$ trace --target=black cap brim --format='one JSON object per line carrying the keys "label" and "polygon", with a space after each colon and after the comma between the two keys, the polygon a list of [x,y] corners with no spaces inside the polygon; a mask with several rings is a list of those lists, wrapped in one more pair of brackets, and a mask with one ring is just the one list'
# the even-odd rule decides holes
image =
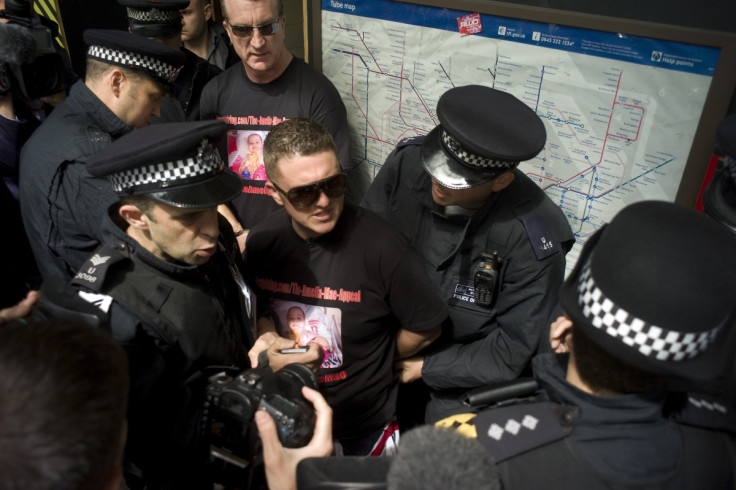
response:
{"label": "black cap brim", "polygon": [[436,126],[424,139],[420,151],[423,166],[429,175],[444,187],[451,189],[465,189],[472,188],[490,181],[505,170],[493,170],[484,172],[476,168],[471,168],[461,163],[450,153],[444,147],[441,141],[441,126]]}
{"label": "black cap brim", "polygon": [[560,290],[559,301],[565,313],[576,327],[601,349],[622,362],[635,367],[647,373],[669,379],[676,379],[701,381],[713,379],[724,372],[727,353],[736,340],[736,330],[733,326],[734,317],[725,318],[717,337],[706,354],[677,362],[662,362],[640,354],[636,349],[624,344],[621,340],[610,335],[603,329],[594,327],[584,314],[578,300],[578,284],[585,264],[595,248],[596,244],[608,230],[604,227],[590,237],[584,246],[574,269],[565,280]]}
{"label": "black cap brim", "polygon": [[208,180],[166,190],[147,193],[151,198],[162,203],[182,208],[210,208],[231,201],[241,193],[245,182],[237,174],[226,168],[219,174]]}

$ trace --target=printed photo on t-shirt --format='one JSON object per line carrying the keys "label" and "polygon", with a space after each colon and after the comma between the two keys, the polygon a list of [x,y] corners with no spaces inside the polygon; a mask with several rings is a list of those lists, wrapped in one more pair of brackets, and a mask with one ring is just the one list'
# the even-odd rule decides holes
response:
{"label": "printed photo on t-shirt", "polygon": [[227,133],[228,155],[228,164],[230,169],[246,180],[256,180],[267,181],[267,179],[263,158],[263,143],[268,133],[267,131],[235,130],[229,130]]}
{"label": "printed photo on t-shirt", "polygon": [[320,368],[336,368],[342,365],[343,359],[341,333],[341,310],[337,308],[302,304],[298,302],[272,299],[271,304],[272,310],[276,318],[278,333],[283,337],[295,340],[301,346],[306,346],[312,343],[318,343],[326,354]]}

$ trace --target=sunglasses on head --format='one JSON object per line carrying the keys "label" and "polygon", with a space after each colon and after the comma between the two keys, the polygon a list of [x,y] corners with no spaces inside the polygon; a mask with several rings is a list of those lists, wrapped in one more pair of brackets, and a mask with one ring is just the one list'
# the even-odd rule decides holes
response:
{"label": "sunglasses on head", "polygon": [[319,199],[321,192],[324,192],[327,197],[332,198],[336,198],[343,195],[347,186],[347,176],[343,172],[335,175],[307,185],[295,187],[287,191],[282,190],[274,181],[270,181],[280,193],[284,194],[290,203],[296,208],[305,208],[311,206]]}
{"label": "sunglasses on head", "polygon": [[227,21],[234,35],[241,38],[246,38],[251,37],[255,28],[262,36],[269,36],[280,31],[279,21],[280,23],[280,15],[275,22],[258,26],[234,25]]}

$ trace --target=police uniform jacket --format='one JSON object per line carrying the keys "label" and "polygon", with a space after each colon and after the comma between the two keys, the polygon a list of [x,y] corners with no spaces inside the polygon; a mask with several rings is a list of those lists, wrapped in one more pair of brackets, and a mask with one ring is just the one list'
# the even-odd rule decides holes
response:
{"label": "police uniform jacket", "polygon": [[220,250],[203,266],[188,266],[161,260],[142,248],[108,219],[105,243],[88,260],[72,280],[72,284],[81,290],[84,298],[108,311],[113,336],[127,349],[131,373],[127,458],[142,472],[147,484],[177,481],[188,488],[196,488],[197,476],[195,469],[207,458],[199,453],[197,421],[203,402],[207,374],[203,369],[213,365],[247,367],[247,351],[253,343],[249,292],[239,273],[242,261],[234,236],[225,222],[221,223]]}
{"label": "police uniform jacket", "polygon": [[733,440],[725,433],[684,425],[663,415],[667,393],[663,388],[642,393],[611,397],[600,397],[583,392],[565,381],[567,355],[543,354],[534,359],[534,371],[550,401],[535,403],[522,403],[479,413],[474,420],[479,437],[497,461],[499,473],[505,488],[524,489],[541,488],[648,489],[735,488],[736,454]]}
{"label": "police uniform jacket", "polygon": [[[450,316],[443,326],[443,336],[425,352],[422,378],[432,391],[426,421],[434,421],[465,410],[456,400],[466,390],[496,381],[514,379],[527,366],[548,326],[551,312],[557,303],[557,292],[564,277],[565,255],[574,242],[571,229],[561,210],[532,182],[521,172],[515,169],[513,182],[470,215],[445,215],[444,208],[432,202],[431,179],[422,166],[420,155],[421,138],[416,138],[400,146],[391,154],[375,179],[362,204],[390,221],[407,236],[422,258],[428,276],[449,306]],[[491,254],[496,252],[501,259],[496,287],[497,294],[490,307],[476,305],[473,296],[474,274],[484,252]]]}
{"label": "police uniform jacket", "polygon": [[86,172],[84,164],[89,157],[132,129],[119,118],[81,81],[73,86],[67,99],[56,108],[25,144],[21,153],[20,177],[21,209],[24,225],[41,274],[45,278],[50,276],[69,279],[102,241],[99,233],[105,210],[118,199],[107,180],[93,177]]}
{"label": "police uniform jacket", "polygon": [[199,121],[200,115],[199,102],[202,90],[208,81],[223,72],[218,67],[205,61],[189,50],[181,48],[186,57],[186,61],[173,84],[172,93],[166,93],[162,99],[159,117],[152,118],[151,124],[192,121]]}
{"label": "police uniform jacket", "polygon": [[208,27],[210,39],[210,46],[207,61],[223,70],[241,61],[237,55],[222,24],[209,20]]}
{"label": "police uniform jacket", "polygon": [[183,108],[187,121],[196,121],[200,119],[200,115],[199,102],[202,91],[208,81],[223,72],[220,68],[200,58],[190,50],[182,48],[182,52],[186,55],[186,61],[183,67],[174,83],[174,90],[177,94],[177,98]]}

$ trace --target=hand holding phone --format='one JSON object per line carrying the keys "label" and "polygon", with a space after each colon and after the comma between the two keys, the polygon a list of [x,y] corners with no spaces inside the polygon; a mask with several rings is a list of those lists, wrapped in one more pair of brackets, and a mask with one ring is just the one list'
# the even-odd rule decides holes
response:
{"label": "hand holding phone", "polygon": [[279,349],[279,353],[283,354],[287,354],[304,353],[308,351],[308,347],[299,347],[295,348]]}

